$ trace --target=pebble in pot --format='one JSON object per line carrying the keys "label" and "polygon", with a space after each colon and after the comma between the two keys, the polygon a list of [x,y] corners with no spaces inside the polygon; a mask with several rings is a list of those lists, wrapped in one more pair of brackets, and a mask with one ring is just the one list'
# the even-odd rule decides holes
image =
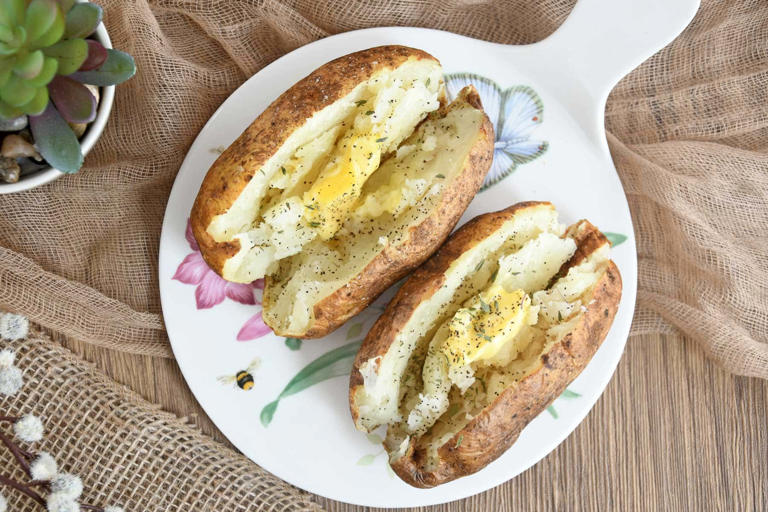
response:
{"label": "pebble in pot", "polygon": [[19,165],[15,159],[6,157],[0,156],[0,180],[1,180],[7,183],[16,183],[19,179],[21,170]]}
{"label": "pebble in pot", "polygon": [[28,123],[28,117],[25,115],[23,115],[18,117],[10,119],[6,119],[0,118],[0,131],[5,132],[12,132],[19,131],[27,127]]}
{"label": "pebble in pot", "polygon": [[13,183],[18,181],[20,175],[30,173],[47,166],[43,164],[34,162],[42,162],[42,157],[28,138],[24,138],[25,130],[19,134],[10,134],[5,136],[0,147],[0,154],[2,158],[2,164],[3,171],[0,171],[0,179],[9,183]]}

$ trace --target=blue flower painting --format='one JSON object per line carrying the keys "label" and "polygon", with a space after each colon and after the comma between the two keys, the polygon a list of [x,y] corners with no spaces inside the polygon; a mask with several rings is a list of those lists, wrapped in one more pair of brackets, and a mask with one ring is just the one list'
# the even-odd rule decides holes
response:
{"label": "blue flower painting", "polygon": [[543,122],[543,104],[537,93],[531,87],[520,85],[503,90],[493,81],[485,77],[471,73],[455,73],[444,76],[449,98],[453,99],[463,87],[472,84],[477,89],[486,112],[494,126],[495,140],[493,163],[480,190],[484,190],[506,178],[520,165],[531,161],[543,154],[547,150],[548,142],[533,137],[535,129]]}

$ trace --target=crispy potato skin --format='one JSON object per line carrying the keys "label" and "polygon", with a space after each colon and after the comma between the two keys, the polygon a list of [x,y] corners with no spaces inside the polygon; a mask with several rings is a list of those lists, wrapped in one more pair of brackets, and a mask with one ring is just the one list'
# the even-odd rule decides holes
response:
{"label": "crispy potato skin", "polygon": [[399,333],[408,322],[419,304],[433,295],[445,282],[445,272],[454,260],[489,236],[518,212],[528,208],[544,204],[554,208],[550,203],[538,202],[522,202],[497,212],[488,213],[475,217],[455,232],[441,248],[415,272],[402,286],[368,333],[356,357],[350,377],[350,409],[354,422],[358,424],[359,412],[354,398],[358,388],[363,386],[363,378],[359,370],[363,363],[375,357],[384,355]]}
{"label": "crispy potato skin", "polygon": [[[515,386],[506,390],[438,450],[439,466],[433,471],[425,470],[426,450],[412,440],[403,456],[390,465],[401,479],[415,487],[428,488],[477,472],[505,452],[515,442],[526,425],[562,394],[567,386],[587,365],[608,333],[619,304],[622,288],[621,276],[614,262],[609,262],[604,273],[595,285],[591,302],[573,330],[541,357],[538,368]],[[437,254],[422,266],[402,287],[367,336],[355,361],[350,381],[350,406],[353,418],[357,423],[358,413],[354,398],[357,388],[364,383],[358,368],[368,359],[384,354],[413,313],[418,304],[430,296],[442,285],[445,271],[453,260],[487,236],[519,209],[542,203],[521,203],[501,211],[477,217],[456,232]],[[578,245],[576,253],[560,270],[558,275],[565,275],[570,267],[577,265],[592,252],[607,241],[602,233],[586,221],[581,221],[586,228],[575,239]]]}
{"label": "crispy potato skin", "polygon": [[317,112],[334,103],[348,94],[359,84],[380,71],[396,68],[408,60],[437,60],[427,53],[417,49],[401,46],[392,45],[372,48],[347,55],[326,63],[283,93],[217,158],[204,179],[193,206],[190,219],[193,232],[205,260],[212,269],[221,275],[225,262],[240,250],[239,241],[217,243],[207,232],[207,228],[214,217],[227,211],[258,170],[284,143],[287,138]]}
{"label": "crispy potato skin", "polygon": [[[387,246],[352,280],[314,306],[314,322],[306,332],[285,332],[270,325],[278,336],[306,338],[320,338],[331,332],[372,303],[381,293],[427,259],[443,242],[450,233],[478,191],[492,163],[494,138],[493,126],[485,114],[477,139],[465,161],[463,168],[451,185],[442,195],[441,202],[422,223],[410,228],[407,239],[396,247]],[[482,105],[477,91],[472,87],[470,92],[462,96],[472,107],[482,110]],[[269,309],[270,305],[265,299],[264,307]],[[269,288],[270,282],[269,276],[265,284]]]}

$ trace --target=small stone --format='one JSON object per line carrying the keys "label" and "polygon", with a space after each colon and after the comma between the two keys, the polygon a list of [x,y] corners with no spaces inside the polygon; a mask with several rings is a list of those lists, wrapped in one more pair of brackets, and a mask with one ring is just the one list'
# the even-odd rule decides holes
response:
{"label": "small stone", "polygon": [[26,140],[22,136],[15,134],[10,134],[3,138],[2,144],[0,147],[0,154],[4,157],[16,159],[17,158],[24,157],[33,158],[38,161],[42,161],[42,158],[36,149],[35,146]]}
{"label": "small stone", "polygon": [[1,180],[7,183],[15,183],[19,180],[21,168],[15,159],[0,156],[0,180]]}
{"label": "small stone", "polygon": [[21,130],[27,127],[28,123],[28,117],[25,115],[23,115],[18,117],[10,119],[4,119],[0,118],[0,131],[8,132],[17,131]]}
{"label": "small stone", "polygon": [[25,176],[41,170],[49,168],[49,165],[43,161],[38,163],[30,158],[18,158],[17,161],[21,169],[21,175]]}

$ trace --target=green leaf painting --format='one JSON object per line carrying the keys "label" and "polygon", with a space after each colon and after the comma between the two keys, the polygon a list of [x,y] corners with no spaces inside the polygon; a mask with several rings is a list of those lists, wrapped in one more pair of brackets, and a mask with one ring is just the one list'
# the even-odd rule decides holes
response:
{"label": "green leaf painting", "polygon": [[608,239],[612,246],[615,247],[621,244],[627,240],[627,235],[611,232],[603,232]]}
{"label": "green leaf painting", "polygon": [[366,454],[358,460],[357,465],[364,466],[371,465],[374,461],[377,455],[375,454]]}
{"label": "green leaf painting", "polygon": [[275,400],[264,407],[261,412],[260,419],[263,426],[267,427],[271,422],[280,400],[321,382],[336,377],[349,375],[356,354],[362,341],[357,340],[326,353],[311,362],[296,374]]}
{"label": "green leaf painting", "polygon": [[299,350],[301,347],[303,342],[301,339],[295,338],[290,338],[290,337],[285,339],[285,344],[290,350],[295,351]]}
{"label": "green leaf painting", "polygon": [[[576,392],[569,389],[565,389],[561,395],[554,401],[561,399],[570,400],[578,398],[582,396],[582,395]],[[559,415],[555,407],[554,408],[554,403],[547,407],[547,411],[554,419],[558,419]]]}
{"label": "green leaf painting", "polygon": [[366,434],[367,439],[373,444],[380,444],[384,441],[383,440],[381,436],[375,433],[370,433]]}
{"label": "green leaf painting", "polygon": [[347,340],[352,339],[357,337],[361,334],[363,326],[363,322],[359,322],[350,326],[347,332],[346,338]]}
{"label": "green leaf painting", "polygon": [[581,397],[581,395],[580,394],[575,392],[568,389],[567,389],[561,394],[560,398],[567,399],[572,399]]}

